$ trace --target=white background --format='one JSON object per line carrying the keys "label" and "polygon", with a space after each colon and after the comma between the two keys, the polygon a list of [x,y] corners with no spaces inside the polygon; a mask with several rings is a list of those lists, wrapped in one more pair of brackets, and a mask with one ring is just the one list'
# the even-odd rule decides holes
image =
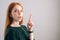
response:
{"label": "white background", "polygon": [[4,40],[4,35],[3,37],[4,31],[4,25],[6,16],[4,15],[6,15],[6,11],[8,6],[11,2],[15,2],[16,1],[22,3],[24,8],[24,24],[25,26],[29,18],[29,14],[31,13],[32,15],[32,19],[35,24],[33,27],[34,32],[34,36],[36,40],[59,40],[60,36],[60,35],[59,31],[60,32],[59,28],[60,28],[59,24],[60,22],[59,17],[60,19],[60,12],[59,14],[60,9],[59,11],[60,5],[59,7],[60,4],[59,3],[60,1],[58,0],[0,0],[0,40]]}

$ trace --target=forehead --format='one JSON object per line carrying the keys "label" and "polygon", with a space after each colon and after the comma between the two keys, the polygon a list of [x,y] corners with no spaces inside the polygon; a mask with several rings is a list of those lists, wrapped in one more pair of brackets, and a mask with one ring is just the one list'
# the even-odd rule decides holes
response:
{"label": "forehead", "polygon": [[20,5],[16,5],[15,7],[14,5],[13,11],[15,9],[22,10],[22,7]]}

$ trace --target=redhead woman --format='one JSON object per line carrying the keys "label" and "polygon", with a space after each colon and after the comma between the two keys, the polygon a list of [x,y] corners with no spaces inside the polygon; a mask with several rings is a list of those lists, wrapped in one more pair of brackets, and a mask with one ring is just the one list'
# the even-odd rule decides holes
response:
{"label": "redhead woman", "polygon": [[33,33],[32,29],[33,23],[31,20],[31,14],[30,17],[27,23],[27,27],[24,25],[22,25],[23,21],[23,8],[22,4],[21,4],[17,2],[12,2],[8,7],[6,16],[6,20],[4,30],[4,40],[34,40],[33,37]]}

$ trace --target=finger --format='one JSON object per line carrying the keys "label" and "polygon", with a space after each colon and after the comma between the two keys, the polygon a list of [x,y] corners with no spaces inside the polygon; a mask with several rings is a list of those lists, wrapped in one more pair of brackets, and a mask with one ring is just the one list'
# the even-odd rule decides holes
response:
{"label": "finger", "polygon": [[28,24],[33,26],[34,24],[31,20]]}
{"label": "finger", "polygon": [[29,18],[29,22],[31,20],[31,16],[33,15],[30,14]]}

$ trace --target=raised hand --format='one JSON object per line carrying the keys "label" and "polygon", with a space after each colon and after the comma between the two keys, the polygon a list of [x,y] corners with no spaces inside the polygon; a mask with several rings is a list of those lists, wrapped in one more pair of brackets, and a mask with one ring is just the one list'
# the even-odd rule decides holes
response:
{"label": "raised hand", "polygon": [[32,23],[31,17],[32,15],[30,13],[29,19],[27,25],[28,29],[31,31],[32,31],[33,21]]}

